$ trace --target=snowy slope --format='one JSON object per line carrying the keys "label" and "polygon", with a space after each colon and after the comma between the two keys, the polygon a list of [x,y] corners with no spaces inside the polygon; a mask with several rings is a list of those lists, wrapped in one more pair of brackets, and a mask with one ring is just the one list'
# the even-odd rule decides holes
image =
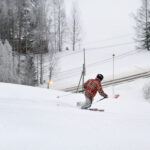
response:
{"label": "snowy slope", "polygon": [[[120,94],[119,100],[111,98],[112,92],[112,88],[110,87],[103,90],[111,97],[94,105],[92,107],[104,108],[106,112],[93,112],[86,110],[81,110],[75,107],[76,101],[84,101],[84,96],[81,94],[73,94],[40,88],[36,88],[12,84],[0,83],[0,142],[1,140],[0,150],[18,150],[22,149],[27,150],[68,150],[91,150],[95,149],[112,150],[142,150],[140,149],[149,150],[150,148],[150,141],[149,143],[150,135],[150,103],[143,99],[142,90],[143,87],[150,79],[140,79],[133,82],[125,83],[115,87],[115,93]],[[99,99],[100,95],[96,95],[95,101]]]}

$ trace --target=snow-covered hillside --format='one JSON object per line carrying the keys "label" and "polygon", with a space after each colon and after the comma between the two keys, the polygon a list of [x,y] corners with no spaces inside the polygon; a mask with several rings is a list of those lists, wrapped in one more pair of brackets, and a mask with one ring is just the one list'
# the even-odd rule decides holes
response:
{"label": "snow-covered hillside", "polygon": [[[150,53],[147,51],[143,50],[139,51],[134,48],[133,49],[129,49],[125,46],[121,46],[119,47],[113,48],[89,49],[85,49],[86,64],[86,73],[85,80],[89,79],[90,78],[95,78],[98,73],[102,73],[104,75],[104,79],[103,81],[111,80],[113,76],[113,56],[111,55],[115,54],[114,61],[114,68],[115,78],[118,78],[126,76],[140,73],[148,71],[150,71],[150,67],[149,63]],[[59,72],[57,69],[57,72],[52,76],[53,82],[54,80],[53,85],[51,85],[52,90],[53,89],[65,89],[65,88],[78,85],[80,77],[82,72],[83,60],[83,51],[77,51],[73,52],[69,51],[58,54],[58,60]]]}
{"label": "snow-covered hillside", "polygon": [[[142,89],[146,83],[150,81],[150,79],[140,79],[133,82],[125,83],[115,87],[115,93],[121,96],[117,99],[112,98],[112,88],[110,87],[103,90],[109,95],[109,98],[103,101],[93,104],[92,108],[102,108],[106,110],[103,112],[94,112],[86,110],[81,110],[76,107],[76,101],[84,101],[84,96],[81,94],[73,94],[39,88],[30,87],[3,83],[0,83],[0,142],[1,140],[0,150],[50,150],[50,149],[55,150],[91,150],[95,149],[112,150],[142,150],[140,149],[149,150],[150,148],[150,141],[149,143],[150,135],[150,105],[149,101],[144,100],[142,93]],[[98,94],[95,99],[96,102],[100,97]]]}

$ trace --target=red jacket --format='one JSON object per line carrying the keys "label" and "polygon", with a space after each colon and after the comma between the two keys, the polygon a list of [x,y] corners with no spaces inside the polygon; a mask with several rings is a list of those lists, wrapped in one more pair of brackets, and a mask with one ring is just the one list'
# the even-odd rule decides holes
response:
{"label": "red jacket", "polygon": [[90,79],[86,82],[84,84],[85,94],[89,99],[93,100],[93,99],[97,92],[98,91],[100,95],[105,97],[106,95],[103,90],[101,84],[100,80],[97,78],[93,79]]}

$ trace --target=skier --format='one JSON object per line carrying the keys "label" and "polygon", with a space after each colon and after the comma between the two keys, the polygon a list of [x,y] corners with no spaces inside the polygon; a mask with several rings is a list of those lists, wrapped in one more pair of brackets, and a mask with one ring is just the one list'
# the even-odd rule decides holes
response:
{"label": "skier", "polygon": [[79,103],[77,104],[81,106],[81,109],[86,109],[90,107],[93,101],[93,99],[95,96],[97,92],[98,91],[100,95],[104,97],[105,98],[109,97],[108,96],[105,92],[104,94],[103,88],[102,90],[101,82],[103,79],[104,78],[102,74],[98,74],[96,78],[94,79],[90,79],[84,83],[85,95],[85,100],[87,100],[83,103]]}

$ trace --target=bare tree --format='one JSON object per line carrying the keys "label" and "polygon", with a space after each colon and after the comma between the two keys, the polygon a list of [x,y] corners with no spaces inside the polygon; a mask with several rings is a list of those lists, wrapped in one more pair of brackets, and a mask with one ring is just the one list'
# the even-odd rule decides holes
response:
{"label": "bare tree", "polygon": [[24,67],[25,65],[25,68],[23,84],[33,86],[37,85],[36,71],[34,58],[33,54],[32,54],[28,52],[26,55],[25,63]]}
{"label": "bare tree", "polygon": [[47,1],[45,0],[41,1],[37,0],[39,1],[36,1],[35,10],[35,26],[33,42],[33,46],[35,50],[34,53],[37,53],[37,68],[36,66],[37,70],[37,77],[39,78],[40,82],[40,84],[43,84],[43,79],[44,69],[43,65],[44,61],[43,55],[47,52],[48,52],[48,43],[47,39],[48,41],[47,32],[48,32],[47,29],[47,12],[46,7]]}
{"label": "bare tree", "polygon": [[48,89],[50,84],[51,84],[52,78],[54,74],[56,68],[55,68],[57,63],[57,59],[55,53],[57,53],[53,50],[55,49],[50,49],[49,54],[49,76]]}
{"label": "bare tree", "polygon": [[64,0],[53,0],[53,27],[54,39],[55,49],[60,52],[62,51],[65,41],[66,27],[66,17],[64,4]]}
{"label": "bare tree", "polygon": [[79,6],[78,8],[77,3],[73,3],[72,5],[72,9],[70,22],[69,26],[70,24],[69,29],[70,35],[70,39],[72,47],[73,52],[75,49],[76,51],[76,45],[79,44],[80,44],[81,38],[81,26],[80,21]]}

